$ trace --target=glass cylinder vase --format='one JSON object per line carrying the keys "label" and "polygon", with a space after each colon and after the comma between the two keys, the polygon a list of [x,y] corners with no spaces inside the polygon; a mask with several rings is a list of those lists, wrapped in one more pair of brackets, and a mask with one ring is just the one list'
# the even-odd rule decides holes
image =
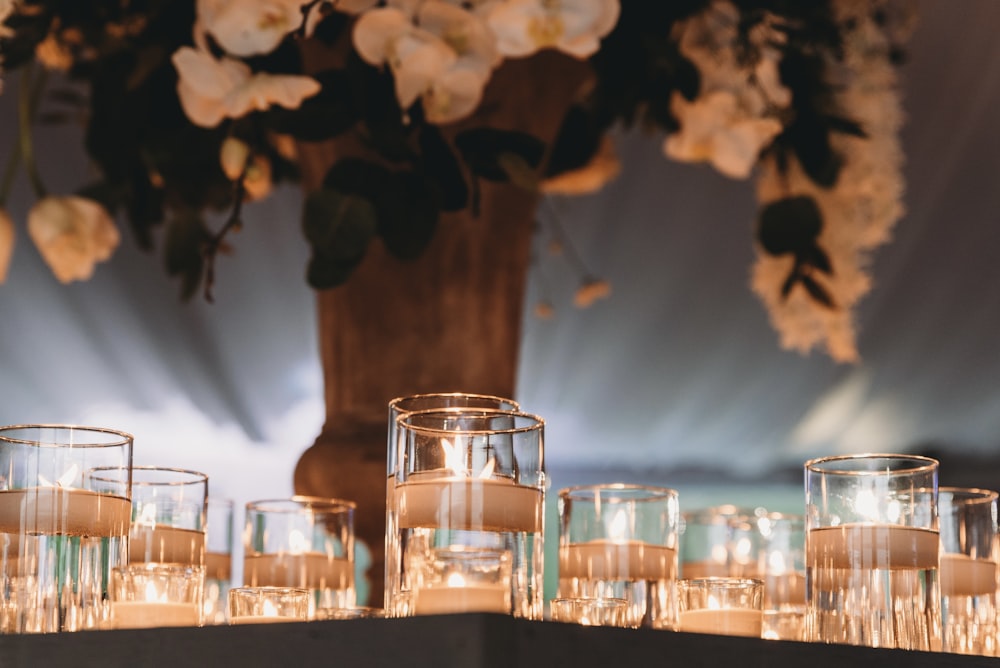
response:
{"label": "glass cylinder vase", "polygon": [[[99,628],[108,616],[109,572],[126,563],[130,512],[132,435],[111,429],[55,425],[31,425],[0,427],[0,617],[0,633],[39,633]],[[90,474],[96,468],[108,468],[118,472],[111,484],[96,484]]]}
{"label": "glass cylinder vase", "polygon": [[939,581],[939,543],[937,501],[937,461],[926,457],[886,454],[832,456],[805,463],[806,499],[807,640],[878,647],[932,651],[941,650],[941,607]]}
{"label": "glass cylinder vase", "polygon": [[397,531],[393,499],[397,469],[398,454],[396,422],[399,416],[416,411],[427,410],[471,410],[519,411],[519,405],[513,400],[497,396],[469,393],[453,392],[451,393],[433,393],[409,395],[395,398],[388,403],[386,512],[385,575],[384,591],[385,595],[384,606],[387,611],[392,611],[389,602],[391,592],[399,592],[399,583],[392,581],[401,571],[401,560],[396,541],[387,539]]}
{"label": "glass cylinder vase", "polygon": [[391,503],[396,520],[386,540],[400,556],[398,563],[387,562],[387,567],[399,570],[386,579],[393,587],[388,596],[388,606],[395,616],[412,615],[423,568],[445,550],[492,549],[510,553],[511,588],[509,608],[514,616],[541,620],[544,609],[543,584],[544,463],[543,456],[544,421],[536,416],[517,412],[430,410],[408,413],[397,418],[398,463]]}

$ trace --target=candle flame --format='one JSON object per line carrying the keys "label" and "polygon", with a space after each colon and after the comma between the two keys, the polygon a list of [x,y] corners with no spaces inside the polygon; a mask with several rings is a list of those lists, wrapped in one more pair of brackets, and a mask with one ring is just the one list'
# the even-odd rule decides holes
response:
{"label": "candle flame", "polygon": [[37,475],[39,487],[57,487],[62,488],[70,486],[75,480],[79,471],[78,465],[74,463],[60,476],[57,479],[54,483],[50,481],[42,474]]}
{"label": "candle flame", "polygon": [[156,507],[154,503],[143,504],[133,524],[135,524],[147,527],[155,527],[156,523]]}
{"label": "candle flame", "polygon": [[448,575],[446,583],[448,587],[464,587],[466,584],[465,580],[462,574],[458,572],[453,572]]}
{"label": "candle flame", "polygon": [[495,467],[495,458],[491,457],[483,468],[480,472],[477,477],[480,479],[488,479],[491,477]]}
{"label": "candle flame", "polygon": [[276,607],[270,600],[264,599],[261,611],[261,615],[265,617],[276,617],[280,614]]}
{"label": "candle flame", "polygon": [[612,541],[621,542],[625,540],[628,528],[628,516],[625,509],[619,509],[616,513],[609,525],[608,530],[609,537]]}
{"label": "candle flame", "polygon": [[302,554],[309,550],[310,544],[303,533],[297,529],[293,529],[289,533],[288,539],[289,551],[292,554]]}
{"label": "candle flame", "polygon": [[161,594],[157,589],[155,584],[152,580],[146,583],[145,590],[145,600],[148,602],[167,602],[166,593]]}
{"label": "candle flame", "polygon": [[707,609],[718,610],[722,608],[720,601],[713,595],[709,595],[706,607]]}
{"label": "candle flame", "polygon": [[[458,442],[453,443],[447,439],[441,439],[440,443],[444,456],[445,464],[446,468],[450,469],[455,475],[463,477],[473,477],[467,466],[464,457],[465,453],[464,448],[461,448]],[[483,468],[475,477],[479,479],[488,479],[492,477],[495,467],[495,458],[491,457],[486,463]]]}

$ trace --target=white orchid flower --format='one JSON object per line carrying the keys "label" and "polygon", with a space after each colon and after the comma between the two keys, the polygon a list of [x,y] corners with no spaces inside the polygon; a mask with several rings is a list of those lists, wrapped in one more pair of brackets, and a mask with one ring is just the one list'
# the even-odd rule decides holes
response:
{"label": "white orchid flower", "polygon": [[439,0],[427,0],[421,3],[397,1],[388,7],[374,9],[362,14],[355,26],[353,36],[354,47],[362,58],[373,65],[387,65],[393,70],[397,99],[404,110],[421,98],[426,117],[431,123],[446,123],[468,116],[478,107],[484,88],[501,57],[490,29],[481,18],[461,7]]}
{"label": "white orchid flower", "polygon": [[8,37],[13,35],[13,31],[4,25],[5,22],[10,15],[13,14],[16,9],[16,0],[0,0],[0,37]]}
{"label": "white orchid flower", "polygon": [[275,49],[288,34],[299,27],[303,20],[302,6],[305,0],[197,0],[197,21],[200,29],[212,35],[221,48],[230,54],[242,57],[269,53]]}
{"label": "white orchid flower", "polygon": [[60,283],[68,283],[75,280],[87,280],[92,276],[96,263],[107,260],[121,242],[119,232],[105,208],[93,200],[76,196],[50,196],[40,199],[31,209],[28,216],[28,232],[46,263]]}
{"label": "white orchid flower", "polygon": [[12,256],[16,237],[13,221],[5,209],[0,208],[0,285],[5,282]]}
{"label": "white orchid flower", "polygon": [[501,0],[486,4],[482,9],[489,25],[497,37],[499,49],[503,55],[513,57],[525,57],[545,48],[554,48],[580,59],[588,58],[600,48],[600,39],[609,33],[617,23],[620,11],[619,0]]}
{"label": "white orchid flower", "polygon": [[263,111],[274,105],[294,109],[299,107],[303,100],[319,92],[321,85],[310,77],[295,75],[274,75],[266,73],[253,73],[245,63],[229,58],[216,59],[207,52],[189,47],[182,47],[173,54],[172,61],[178,72],[178,93],[184,111],[194,124],[204,127],[215,127],[225,118],[238,118],[254,110]]}
{"label": "white orchid flower", "polygon": [[740,107],[736,96],[730,92],[721,90],[701,95],[690,103],[681,95],[675,92],[672,101],[672,110],[681,125],[680,131],[668,136],[664,144],[664,150],[667,156],[680,161],[693,162],[709,162],[720,172],[732,178],[742,179],[748,177],[759,156],[760,151],[782,131],[782,124],[774,118],[750,116]]}

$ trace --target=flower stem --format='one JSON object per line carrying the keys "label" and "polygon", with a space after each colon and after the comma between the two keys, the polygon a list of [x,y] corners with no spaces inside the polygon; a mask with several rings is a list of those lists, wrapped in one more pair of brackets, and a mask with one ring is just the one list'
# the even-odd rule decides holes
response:
{"label": "flower stem", "polygon": [[37,169],[35,160],[31,125],[36,111],[45,82],[46,74],[44,70],[39,74],[37,78],[33,78],[33,66],[30,62],[23,70],[18,93],[19,133],[19,152],[31,184],[37,198],[42,198],[46,196],[46,190]]}
{"label": "flower stem", "polygon": [[566,252],[566,256],[581,274],[582,278],[587,281],[592,275],[586,265],[567,235],[561,223],[560,216],[553,201],[549,196],[543,199],[550,211],[550,215],[547,217],[557,238],[562,244]]}

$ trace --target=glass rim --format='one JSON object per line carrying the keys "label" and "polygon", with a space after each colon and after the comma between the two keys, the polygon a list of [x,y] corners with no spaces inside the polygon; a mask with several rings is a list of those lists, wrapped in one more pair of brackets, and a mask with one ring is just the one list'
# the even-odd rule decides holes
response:
{"label": "glass rim", "polygon": [[[120,447],[134,444],[134,436],[127,432],[111,428],[82,425],[49,423],[37,423],[0,426],[0,442],[43,448],[91,448]],[[15,438],[5,434],[17,430],[55,430],[98,433],[118,436],[121,440],[104,442],[84,443],[56,443],[42,442],[38,439]]]}
{"label": "glass rim", "polygon": [[[602,501],[647,502],[680,497],[676,489],[659,486],[628,483],[600,483],[592,485],[577,485],[560,489],[557,494],[560,499],[585,500],[592,500],[600,496]],[[601,492],[639,492],[649,494],[645,496],[629,496],[613,497],[605,499]]]}
{"label": "glass rim", "polygon": [[758,586],[763,587],[765,583],[764,579],[758,578],[719,576],[704,576],[706,577],[688,578],[681,578],[676,581],[679,587],[705,586],[709,585],[730,588],[744,588],[748,586]]}
{"label": "glass rim", "polygon": [[[398,415],[395,420],[397,427],[406,429],[412,432],[424,435],[436,435],[440,434],[449,435],[458,434],[473,435],[504,434],[513,435],[533,432],[544,428],[545,422],[543,418],[534,414],[517,411],[509,411],[475,408],[468,409],[460,408],[454,409],[440,408],[406,412]],[[505,416],[515,418],[525,418],[532,423],[519,427],[495,429],[445,429],[434,427],[426,427],[404,424],[406,420],[421,416],[435,415],[466,414],[472,417],[479,415],[484,417],[489,416]]]}
{"label": "glass rim", "polygon": [[242,585],[229,588],[229,592],[236,592],[239,594],[269,594],[292,595],[298,596],[302,595],[307,596],[311,595],[310,590],[306,588],[264,585]]}
{"label": "glass rim", "polygon": [[556,597],[549,600],[550,606],[553,604],[591,605],[599,607],[615,607],[613,608],[626,607],[628,604],[627,599],[614,597]]}
{"label": "glass rim", "polygon": [[[181,486],[207,484],[209,479],[207,474],[201,472],[180,468],[145,465],[127,467],[111,466],[99,466],[87,470],[91,478],[97,480],[108,482],[122,482],[120,478],[102,477],[99,473],[105,471],[127,471],[133,487],[139,486],[160,487]],[[162,481],[144,480],[135,480],[136,471],[160,471],[170,473],[181,474],[189,478],[182,480],[166,480]],[[95,471],[98,475],[94,475]]]}
{"label": "glass rim", "polygon": [[963,495],[960,499],[966,505],[986,503],[997,501],[1000,494],[996,491],[980,488],[948,486],[939,486],[938,491],[939,503],[942,493],[954,495],[958,494]]}
{"label": "glass rim", "polygon": [[295,495],[290,497],[265,499],[249,501],[245,505],[245,513],[257,512],[293,514],[298,514],[304,511],[314,514],[338,513],[356,510],[357,504],[353,501],[342,499],[301,495]]}
{"label": "glass rim", "polygon": [[133,562],[112,567],[111,571],[121,573],[139,573],[144,572],[156,574],[158,573],[169,574],[183,573],[197,575],[207,569],[204,565],[186,564],[171,562]]}
{"label": "glass rim", "polygon": [[[430,392],[399,396],[392,399],[387,403],[390,410],[399,410],[399,404],[405,401],[413,400],[414,401],[439,398],[443,399],[466,398],[474,399],[493,400],[497,402],[505,402],[510,404],[515,407],[515,411],[520,411],[520,404],[515,400],[497,395],[476,393],[456,392],[444,392],[440,393]],[[438,410],[436,409],[416,409],[419,410]],[[459,406],[451,407],[452,408],[464,408]],[[447,406],[441,406],[442,409],[450,407]],[[413,411],[404,411],[408,413]]]}
{"label": "glass rim", "polygon": [[[811,459],[805,462],[804,469],[811,473],[866,477],[890,474],[904,474],[929,473],[939,469],[940,462],[933,458],[921,455],[917,455],[894,453],[860,453],[828,456]],[[835,468],[836,464],[843,462],[854,462],[863,460],[881,460],[893,462],[911,462],[913,466],[903,468],[886,470],[859,470],[843,468]],[[826,465],[835,466],[827,469]]]}
{"label": "glass rim", "polygon": [[681,518],[686,522],[693,522],[700,523],[706,520],[712,520],[711,524],[723,524],[735,519],[744,519],[751,520],[767,515],[768,511],[760,506],[743,506],[736,504],[719,504],[719,505],[697,508],[681,512]]}

